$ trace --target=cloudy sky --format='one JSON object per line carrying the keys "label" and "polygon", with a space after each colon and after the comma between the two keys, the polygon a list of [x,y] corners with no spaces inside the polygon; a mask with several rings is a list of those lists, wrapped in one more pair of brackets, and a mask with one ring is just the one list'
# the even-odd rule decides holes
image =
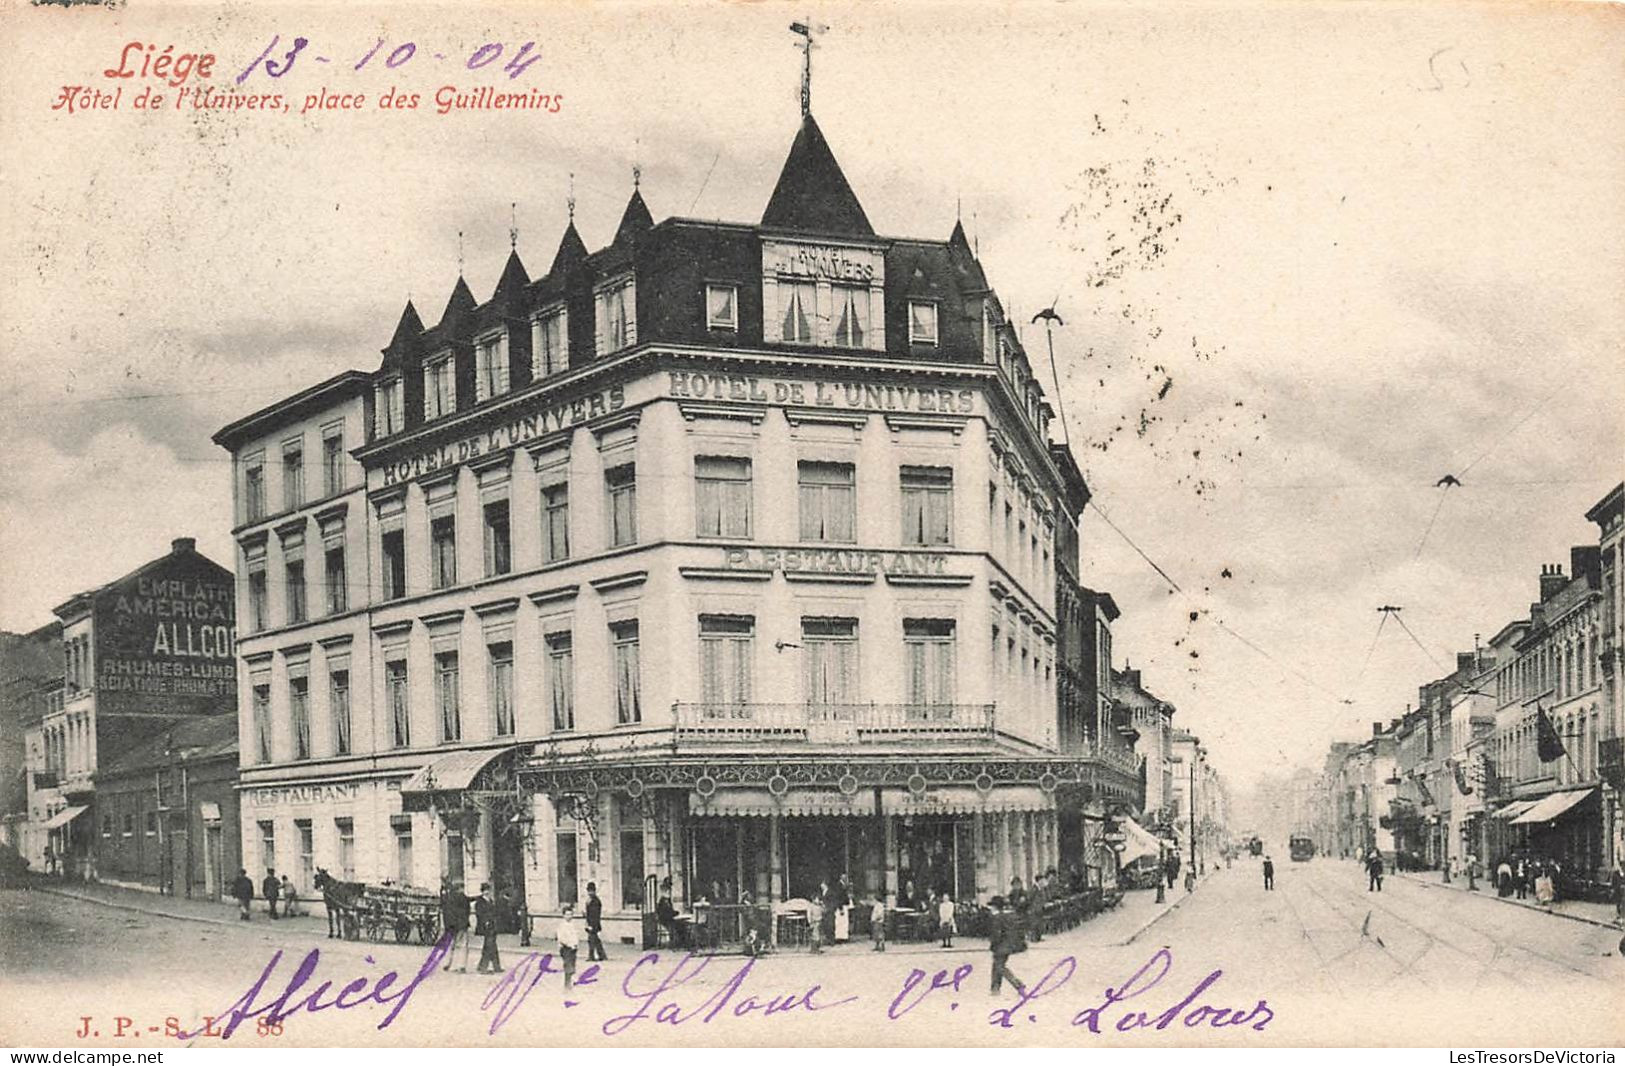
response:
{"label": "cloudy sky", "polygon": [[[1084,519],[1083,571],[1123,607],[1115,644],[1237,780],[1319,761],[1327,742],[1399,714],[1450,657],[1526,610],[1541,566],[1596,535],[1582,516],[1624,473],[1625,313],[1625,92],[1619,16],[1603,6],[935,5],[819,9],[813,109],[878,231],[945,238],[960,212],[1006,305],[1024,318],[1055,301],[1066,323],[1053,338],[1071,436],[1101,508]],[[797,124],[798,54],[786,27],[799,8],[620,4],[597,11],[464,5],[374,12],[357,7],[158,7],[135,0],[119,11],[4,6],[0,72],[0,351],[7,387],[0,396],[0,627],[32,628],[71,592],[111,578],[191,534],[216,559],[231,560],[228,461],[208,439],[224,423],[343,368],[374,368],[408,294],[432,323],[456,279],[461,230],[468,282],[482,300],[496,284],[515,201],[520,253],[534,275],[552,259],[573,172],[579,229],[593,248],[609,240],[638,164],[653,214],[757,220]],[[121,111],[51,111],[62,85],[98,85],[128,40],[215,54],[223,86],[276,36],[311,42],[280,83],[256,71],[242,88],[303,97],[322,88],[370,95],[362,114],[134,113],[130,80]],[[563,94],[560,113],[432,114],[434,89],[499,84]],[[457,62],[484,43],[538,41],[542,61],[513,81]],[[381,113],[370,105],[390,88],[424,94],[418,114]],[[1373,647],[1380,604],[1402,604],[1412,635],[1390,624]],[[382,60],[407,40],[418,54],[391,71]],[[1027,326],[1028,350],[1042,357],[1044,333]],[[352,69],[381,36],[387,43],[362,70]],[[1129,541],[1180,585],[1174,593]]]}

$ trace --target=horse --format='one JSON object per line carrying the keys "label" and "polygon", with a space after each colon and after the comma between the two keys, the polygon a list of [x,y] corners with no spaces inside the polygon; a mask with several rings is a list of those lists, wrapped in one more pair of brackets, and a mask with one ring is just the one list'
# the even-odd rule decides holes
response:
{"label": "horse", "polygon": [[342,882],[332,877],[325,868],[318,868],[315,879],[315,887],[322,893],[329,926],[328,938],[354,939],[356,934],[356,922],[354,911],[365,890],[365,884],[357,882]]}

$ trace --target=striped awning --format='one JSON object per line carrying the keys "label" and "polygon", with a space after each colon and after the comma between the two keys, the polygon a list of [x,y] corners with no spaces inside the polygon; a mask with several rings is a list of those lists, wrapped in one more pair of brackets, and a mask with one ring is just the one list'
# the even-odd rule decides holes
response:
{"label": "striped awning", "polygon": [[888,790],[882,793],[883,813],[909,816],[1040,811],[1054,810],[1055,803],[1052,795],[1035,786],[1017,785],[1013,786],[997,786],[984,793],[972,786],[948,786],[928,789],[920,795],[901,790]]}
{"label": "striped awning", "polygon": [[872,817],[875,813],[873,790],[861,789],[849,796],[837,790],[790,789],[783,797],[775,797],[767,788],[721,788],[707,800],[694,793],[690,793],[690,814],[698,816],[831,816]]}

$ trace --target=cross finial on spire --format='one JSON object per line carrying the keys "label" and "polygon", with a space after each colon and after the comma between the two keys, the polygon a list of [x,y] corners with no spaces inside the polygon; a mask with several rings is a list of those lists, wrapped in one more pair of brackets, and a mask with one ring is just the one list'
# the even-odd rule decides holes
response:
{"label": "cross finial on spire", "polygon": [[814,46],[814,35],[827,30],[827,26],[816,24],[808,17],[804,21],[792,23],[790,27],[791,32],[796,34],[803,39],[798,46],[802,48],[804,54],[801,84],[801,110],[803,117],[810,115],[811,50]]}
{"label": "cross finial on spire", "polygon": [[574,175],[572,171],[569,174],[569,189],[567,199],[567,208],[569,221],[573,222],[574,214],[576,203],[574,189]]}
{"label": "cross finial on spire", "polygon": [[464,231],[458,230],[458,260],[459,276],[463,275],[464,267]]}
{"label": "cross finial on spire", "polygon": [[511,202],[510,209],[510,226],[509,233],[511,250],[516,252],[518,232],[516,211],[517,207],[516,202]]}
{"label": "cross finial on spire", "polygon": [[640,189],[641,173],[641,165],[634,163],[632,170],[633,181],[635,190]]}

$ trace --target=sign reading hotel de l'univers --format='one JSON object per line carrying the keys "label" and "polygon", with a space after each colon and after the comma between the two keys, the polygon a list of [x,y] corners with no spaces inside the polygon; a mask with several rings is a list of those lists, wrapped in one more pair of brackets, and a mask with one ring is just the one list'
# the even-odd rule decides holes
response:
{"label": "sign reading hotel de l'univers", "polygon": [[232,575],[195,556],[173,560],[98,591],[94,611],[96,684],[99,712],[129,714],[209,714],[229,710],[236,700],[234,629],[235,592]]}
{"label": "sign reading hotel de l'univers", "polygon": [[[864,412],[969,415],[975,413],[976,390],[832,379],[803,380],[693,371],[669,371],[665,396],[676,399],[813,409],[841,409]],[[630,399],[637,403],[648,397],[630,397],[620,384],[571,396],[542,395],[531,405],[517,408],[505,421],[474,434],[383,463],[383,485],[387,487],[446,470],[547,437],[624,409]]]}

